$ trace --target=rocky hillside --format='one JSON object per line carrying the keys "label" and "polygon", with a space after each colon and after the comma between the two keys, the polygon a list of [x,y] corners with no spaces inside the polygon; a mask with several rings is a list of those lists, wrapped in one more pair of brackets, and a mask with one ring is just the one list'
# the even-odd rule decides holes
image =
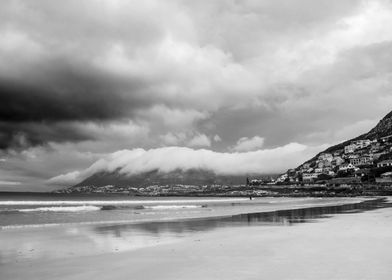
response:
{"label": "rocky hillside", "polygon": [[321,183],[338,185],[339,184],[348,184],[364,182],[371,183],[383,183],[392,182],[392,112],[387,115],[372,129],[368,132],[357,137],[333,146],[318,154],[314,157],[294,169],[289,170],[277,179],[277,183]]}
{"label": "rocky hillside", "polygon": [[364,134],[359,137],[361,138],[365,138],[373,140],[373,139],[377,139],[391,135],[392,135],[392,112],[391,112],[385,116],[374,128],[367,133]]}
{"label": "rocky hillside", "polygon": [[344,147],[348,145],[354,141],[362,139],[367,139],[372,140],[379,139],[392,135],[392,111],[389,113],[381,120],[379,122],[375,127],[368,132],[361,135],[352,139],[345,141],[336,145],[332,146],[321,152],[303,164],[308,163],[315,161],[320,155],[320,154],[329,153],[333,153],[341,150],[345,148]]}

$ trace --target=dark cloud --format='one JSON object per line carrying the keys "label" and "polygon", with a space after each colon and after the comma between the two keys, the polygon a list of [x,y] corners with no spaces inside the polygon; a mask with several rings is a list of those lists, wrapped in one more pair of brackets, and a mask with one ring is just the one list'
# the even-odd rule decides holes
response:
{"label": "dark cloud", "polygon": [[[126,84],[127,95],[122,92],[120,81],[116,84],[111,77],[106,76],[102,73],[87,74],[88,69],[82,70],[77,70],[65,65],[58,65],[62,62],[58,62],[56,66],[40,73],[31,75],[27,74],[19,80],[13,79],[0,79],[0,120],[8,122],[45,121],[99,120],[115,119],[124,116],[132,115],[132,110],[147,104],[141,97],[137,95],[137,82]],[[39,77],[45,76],[45,80]]]}
{"label": "dark cloud", "polygon": [[60,142],[69,141],[78,141],[93,138],[73,125],[74,122],[89,121],[103,122],[134,117],[135,111],[151,105],[153,101],[146,95],[141,95],[139,91],[143,82],[130,79],[125,82],[102,72],[89,68],[76,68],[58,60],[54,65],[47,67],[35,67],[38,69],[29,69],[30,73],[25,72],[21,78],[0,78],[0,149],[25,147],[44,144],[50,141]]}
{"label": "dark cloud", "polygon": [[71,124],[65,122],[61,123],[43,121],[45,122],[0,122],[0,149],[6,150],[7,149],[14,149],[19,150],[28,148],[32,146],[43,145],[49,142],[74,142],[93,139],[94,136],[87,134],[84,130],[77,129]]}

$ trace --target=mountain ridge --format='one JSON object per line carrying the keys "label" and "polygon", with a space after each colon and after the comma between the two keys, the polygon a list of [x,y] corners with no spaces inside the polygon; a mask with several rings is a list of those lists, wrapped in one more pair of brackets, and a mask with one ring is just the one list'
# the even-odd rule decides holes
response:
{"label": "mountain ridge", "polygon": [[[137,174],[123,174],[120,169],[110,172],[103,171],[95,173],[81,182],[69,188],[71,190],[79,189],[83,191],[87,188],[89,191],[98,189],[107,190],[114,188],[127,190],[131,189],[137,191],[144,188],[150,188],[154,193],[157,186],[166,186],[187,188],[190,186],[241,186],[248,185],[253,186],[252,181],[248,177],[258,178],[256,184],[275,183],[291,183],[314,182],[327,179],[346,177],[354,177],[354,173],[366,167],[368,169],[377,169],[377,163],[385,159],[392,158],[392,123],[392,110],[378,122],[376,126],[367,132],[356,137],[332,146],[317,154],[294,169],[290,169],[279,177],[276,181],[271,178],[265,181],[266,174],[219,175],[210,170],[204,169],[178,169],[168,172],[161,172],[156,169]],[[378,169],[373,175],[375,180],[375,175],[380,176],[381,172]],[[352,146],[352,149],[346,151],[347,146]],[[355,177],[356,181],[364,179]],[[390,170],[382,169],[385,172]]]}
{"label": "mountain ridge", "polygon": [[[217,174],[210,170],[204,169],[188,169],[186,170],[178,169],[168,172],[161,172],[157,169],[132,175],[122,174],[119,169],[113,172],[100,172],[96,173],[77,184],[72,187],[90,186],[88,185],[101,187],[107,185],[113,185],[121,187],[126,186],[131,186],[136,188],[140,188],[153,185],[242,185],[246,184],[247,175],[223,175]],[[257,174],[248,174],[248,176],[254,176]]]}

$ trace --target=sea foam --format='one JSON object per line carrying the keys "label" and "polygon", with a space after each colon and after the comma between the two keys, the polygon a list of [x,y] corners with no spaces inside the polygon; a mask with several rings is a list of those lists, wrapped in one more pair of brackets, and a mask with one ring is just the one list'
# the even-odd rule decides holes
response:
{"label": "sea foam", "polygon": [[206,207],[207,206],[201,205],[157,205],[155,206],[144,206],[145,209],[163,210],[178,209],[190,209]]}
{"label": "sea foam", "polygon": [[69,206],[63,207],[65,206],[53,207],[42,207],[26,209],[20,209],[17,211],[22,212],[71,212],[88,211],[92,211],[101,210],[101,208],[96,206],[88,205],[84,205],[86,206]]}
{"label": "sea foam", "polygon": [[46,206],[57,205],[74,205],[72,206],[81,205],[129,205],[160,204],[173,204],[196,203],[208,203],[231,202],[249,200],[246,198],[226,198],[224,199],[193,199],[171,200],[43,200],[39,201],[31,200],[14,200],[0,201],[0,206],[25,205],[23,206],[40,205]]}

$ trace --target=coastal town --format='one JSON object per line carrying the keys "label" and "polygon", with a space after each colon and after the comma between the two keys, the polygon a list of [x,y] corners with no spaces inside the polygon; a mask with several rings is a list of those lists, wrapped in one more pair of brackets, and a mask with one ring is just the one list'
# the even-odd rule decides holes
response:
{"label": "coastal town", "polygon": [[373,139],[356,139],[330,148],[294,169],[290,169],[286,172],[278,176],[245,176],[242,184],[228,184],[220,183],[190,184],[176,183],[133,185],[121,185],[111,184],[98,186],[94,185],[80,185],[56,191],[62,193],[80,193],[117,194],[135,196],[247,196],[251,197],[270,196],[346,196],[387,194],[392,193],[392,135]]}
{"label": "coastal town", "polygon": [[392,135],[372,140],[368,139],[361,139],[352,141],[345,145],[341,145],[331,151],[327,151],[319,154],[314,158],[294,169],[290,169],[285,173],[278,177],[276,181],[277,184],[320,184],[337,185],[361,183],[392,183]]}
{"label": "coastal town", "polygon": [[330,196],[359,196],[392,195],[392,111],[378,122],[376,126],[366,133],[328,148],[297,167],[288,170],[282,174],[269,174],[261,173],[219,174],[208,168],[178,169],[168,172],[162,172],[157,169],[138,174],[127,175],[119,170],[108,172],[98,172],[94,174],[75,185],[64,189],[56,190],[57,193],[76,193],[117,194],[133,196],[239,196],[246,197],[269,196]]}

